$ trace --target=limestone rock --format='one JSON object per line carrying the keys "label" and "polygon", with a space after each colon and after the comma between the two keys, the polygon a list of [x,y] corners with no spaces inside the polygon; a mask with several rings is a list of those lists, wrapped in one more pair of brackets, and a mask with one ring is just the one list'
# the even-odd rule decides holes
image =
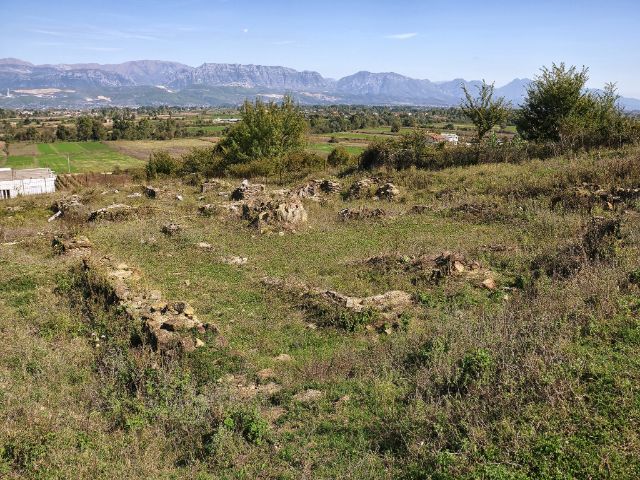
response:
{"label": "limestone rock", "polygon": [[180,225],[174,223],[170,223],[164,225],[161,230],[165,235],[169,236],[173,236],[179,233],[182,229]]}
{"label": "limestone rock", "polygon": [[378,188],[376,192],[376,196],[382,199],[392,200],[400,195],[400,191],[394,184],[390,183],[385,183]]}
{"label": "limestone rock", "polygon": [[323,394],[320,390],[309,389],[298,393],[293,396],[293,399],[301,403],[312,403],[317,401],[321,399]]}
{"label": "limestone rock", "polygon": [[247,180],[245,179],[238,188],[235,189],[231,194],[230,199],[236,201],[245,200],[253,198],[258,196],[265,191],[265,185],[261,184],[252,184]]}
{"label": "limestone rock", "polygon": [[106,221],[120,221],[131,217],[136,213],[136,209],[126,204],[112,204],[107,207],[99,209],[90,213],[88,220],[91,222],[103,220]]}

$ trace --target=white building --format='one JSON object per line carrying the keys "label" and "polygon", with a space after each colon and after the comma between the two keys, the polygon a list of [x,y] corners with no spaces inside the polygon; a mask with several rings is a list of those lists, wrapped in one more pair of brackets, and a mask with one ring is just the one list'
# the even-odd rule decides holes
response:
{"label": "white building", "polygon": [[55,184],[56,176],[49,168],[23,169],[14,170],[10,168],[0,168],[0,199],[4,199],[13,198],[22,195],[31,195],[55,192]]}
{"label": "white building", "polygon": [[455,145],[457,145],[459,141],[459,138],[457,134],[449,133],[441,133],[441,137],[445,140]]}

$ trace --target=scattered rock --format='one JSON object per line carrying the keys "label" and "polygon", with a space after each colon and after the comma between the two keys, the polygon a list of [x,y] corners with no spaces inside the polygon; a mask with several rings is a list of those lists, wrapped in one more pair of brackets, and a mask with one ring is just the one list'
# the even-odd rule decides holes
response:
{"label": "scattered rock", "polygon": [[142,197],[142,194],[139,192],[135,192],[128,195],[127,194],[127,198],[138,198]]}
{"label": "scattered rock", "polygon": [[230,265],[245,265],[248,261],[248,257],[230,256],[228,257],[222,257],[220,262]]}
{"label": "scattered rock", "polygon": [[51,208],[54,213],[61,212],[61,214],[64,218],[69,219],[86,220],[88,213],[88,208],[82,202],[80,195],[72,195],[69,197],[64,197],[54,202]]}
{"label": "scattered rock", "polygon": [[206,204],[199,207],[198,210],[200,214],[208,216],[216,213],[217,209],[216,205],[212,204]]}
{"label": "scattered rock", "polygon": [[320,390],[309,389],[302,392],[300,392],[294,395],[293,398],[295,400],[302,403],[312,403],[317,401],[321,399],[323,394]]}
{"label": "scattered rock", "polygon": [[289,362],[293,360],[291,356],[289,354],[283,353],[275,357],[276,360],[283,362]]}
{"label": "scattered rock", "polygon": [[265,185],[261,184],[252,184],[247,180],[245,179],[238,188],[233,191],[230,196],[230,199],[234,201],[247,200],[258,196],[265,191]]}
{"label": "scattered rock", "polygon": [[58,211],[48,218],[47,222],[49,222],[49,223],[53,221],[62,215],[62,211]]}
{"label": "scattered rock", "polygon": [[145,186],[144,191],[145,196],[149,197],[147,198],[155,199],[157,196],[157,191],[154,187],[150,186]]}
{"label": "scattered rock", "polygon": [[182,201],[183,201],[183,196],[179,194],[177,194],[175,198],[177,199],[175,200]]}
{"label": "scattered rock", "polygon": [[382,209],[379,208],[371,209],[365,206],[358,209],[345,208],[338,213],[340,219],[344,221],[349,220],[358,220],[376,218],[381,218],[386,216],[386,212]]}
{"label": "scattered rock", "polygon": [[482,286],[487,289],[490,290],[496,290],[497,286],[495,280],[491,277],[486,279],[482,282]]}
{"label": "scattered rock", "polygon": [[208,250],[212,249],[213,247],[212,245],[206,242],[200,242],[195,245],[198,247],[198,248]]}
{"label": "scattered rock", "polygon": [[374,177],[370,177],[359,180],[352,184],[347,193],[347,198],[352,199],[356,199],[369,198],[373,196],[378,187],[379,179]]}
{"label": "scattered rock", "polygon": [[182,229],[180,225],[173,223],[168,223],[170,224],[165,224],[160,231],[166,235],[171,236],[178,234]]}
{"label": "scattered rock", "polygon": [[433,211],[433,207],[429,205],[414,205],[409,211],[409,213],[414,214],[424,214],[428,212]]}

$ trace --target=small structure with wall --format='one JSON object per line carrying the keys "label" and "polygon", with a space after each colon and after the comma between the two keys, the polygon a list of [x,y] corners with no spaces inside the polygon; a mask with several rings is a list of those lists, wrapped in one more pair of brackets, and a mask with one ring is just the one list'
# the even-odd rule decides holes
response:
{"label": "small structure with wall", "polygon": [[6,199],[24,195],[32,195],[55,192],[55,185],[56,175],[48,168],[22,169],[0,168],[0,199]]}
{"label": "small structure with wall", "polygon": [[457,145],[459,141],[459,137],[457,134],[453,133],[441,133],[440,136],[446,141],[451,143],[455,145]]}

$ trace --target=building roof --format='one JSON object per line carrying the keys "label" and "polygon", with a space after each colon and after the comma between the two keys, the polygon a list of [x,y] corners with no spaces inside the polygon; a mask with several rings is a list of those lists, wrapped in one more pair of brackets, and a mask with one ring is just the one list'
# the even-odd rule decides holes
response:
{"label": "building roof", "polygon": [[16,169],[0,168],[0,181],[22,180],[33,179],[39,179],[54,178],[55,176],[51,169],[47,168],[23,169]]}

